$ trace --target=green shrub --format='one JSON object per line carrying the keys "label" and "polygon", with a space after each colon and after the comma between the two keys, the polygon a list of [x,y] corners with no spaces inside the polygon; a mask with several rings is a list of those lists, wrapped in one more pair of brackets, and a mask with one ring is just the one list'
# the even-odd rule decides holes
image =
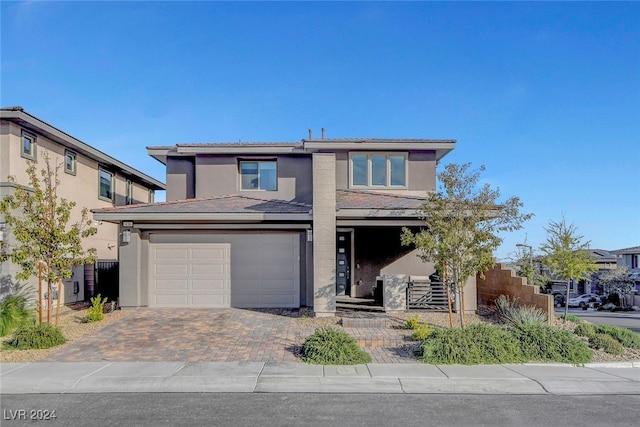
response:
{"label": "green shrub", "polygon": [[501,321],[505,324],[512,326],[519,327],[523,325],[538,324],[543,324],[546,320],[546,315],[538,308],[531,306],[520,306],[515,299],[511,301],[508,296],[500,295],[495,301],[495,311]]}
{"label": "green shrub", "polygon": [[597,330],[599,333],[603,333],[609,335],[614,338],[624,346],[630,348],[635,349],[640,348],[640,336],[628,329],[622,327],[609,325],[600,325]]}
{"label": "green shrub", "polygon": [[418,327],[419,323],[419,319],[417,315],[413,316],[412,316],[407,319],[405,325],[404,324],[404,329],[415,329]]}
{"label": "green shrub", "polygon": [[493,364],[517,362],[521,361],[521,355],[518,343],[509,332],[499,327],[483,324],[477,324],[461,329],[450,328],[434,330],[430,336],[421,343],[422,359],[425,363],[454,364]]}
{"label": "green shrub", "polygon": [[582,323],[578,324],[574,330],[574,334],[581,336],[583,336],[589,338],[595,335],[597,332],[596,326],[592,325],[594,324],[583,322],[585,323]]}
{"label": "green shrub", "polygon": [[581,319],[577,316],[572,314],[568,314],[565,319],[565,315],[560,315],[559,318],[560,318],[573,323],[579,324],[581,323]]}
{"label": "green shrub", "polygon": [[35,322],[35,311],[24,294],[18,293],[6,296],[0,304],[0,336],[5,336],[22,326],[26,326]]}
{"label": "green shrub", "polygon": [[86,322],[94,322],[103,320],[104,316],[103,312],[104,308],[104,304],[107,302],[107,298],[101,299],[101,295],[99,293],[96,297],[92,297],[90,300],[92,304],[87,310],[86,317]]}
{"label": "green shrub", "polygon": [[412,336],[413,340],[421,341],[425,339],[430,336],[433,332],[433,328],[430,326],[426,324],[418,324],[414,329]]}
{"label": "green shrub", "polygon": [[589,344],[592,348],[597,349],[601,349],[607,353],[615,355],[622,355],[625,351],[623,345],[611,336],[603,333],[597,333],[590,337],[589,338]]}
{"label": "green shrub", "polygon": [[367,363],[371,362],[371,358],[369,354],[362,350],[355,339],[343,331],[330,328],[317,328],[315,333],[305,339],[302,349],[303,359],[308,363],[312,364],[335,365],[350,365]]}
{"label": "green shrub", "polygon": [[13,336],[12,340],[9,341],[7,345],[17,349],[44,349],[60,345],[66,342],[66,340],[62,333],[61,329],[54,326],[48,323],[44,323],[20,328]]}
{"label": "green shrub", "polygon": [[588,347],[585,342],[570,332],[562,331],[558,329],[544,325],[531,324],[512,329],[512,333],[519,342],[523,357],[528,361],[550,361],[570,363],[586,363],[590,361],[593,355],[592,351]]}

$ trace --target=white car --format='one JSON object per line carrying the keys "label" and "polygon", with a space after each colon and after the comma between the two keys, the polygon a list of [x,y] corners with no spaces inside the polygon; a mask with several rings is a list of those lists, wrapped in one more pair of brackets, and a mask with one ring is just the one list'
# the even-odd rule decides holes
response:
{"label": "white car", "polygon": [[588,294],[583,294],[569,300],[568,307],[577,307],[584,308],[588,306],[592,301],[596,306],[600,304],[601,300],[599,296],[595,294],[590,293]]}

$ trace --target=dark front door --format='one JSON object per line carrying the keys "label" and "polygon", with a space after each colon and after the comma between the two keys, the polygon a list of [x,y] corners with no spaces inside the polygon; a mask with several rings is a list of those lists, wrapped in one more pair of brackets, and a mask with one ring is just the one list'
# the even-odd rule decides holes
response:
{"label": "dark front door", "polygon": [[351,282],[350,279],[351,242],[351,232],[338,232],[336,246],[337,253],[336,262],[337,262],[336,269],[336,295],[349,295]]}

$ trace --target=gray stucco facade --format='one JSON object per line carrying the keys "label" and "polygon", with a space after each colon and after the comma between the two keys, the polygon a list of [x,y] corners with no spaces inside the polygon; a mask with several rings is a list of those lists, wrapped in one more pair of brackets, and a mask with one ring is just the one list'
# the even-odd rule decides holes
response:
{"label": "gray stucco facade", "polygon": [[[347,139],[343,140],[304,140],[299,143],[189,144],[167,147],[148,147],[149,154],[167,165],[167,202],[122,209],[103,209],[94,211],[94,218],[119,223],[123,230],[131,230],[131,241],[120,244],[120,305],[126,307],[165,305],[175,294],[175,304],[188,303],[194,307],[206,301],[240,307],[312,306],[317,316],[334,315],[337,292],[354,297],[371,297],[376,284],[383,278],[398,291],[409,276],[427,276],[434,272],[433,263],[422,263],[415,250],[400,245],[401,227],[419,227],[421,222],[417,212],[435,186],[437,162],[455,147],[454,140],[410,140]],[[243,190],[241,162],[267,161],[277,165],[277,187],[266,190]],[[369,185],[355,184],[353,157],[366,161]],[[399,185],[388,180],[399,160],[404,176]],[[387,177],[386,185],[375,185],[381,176]],[[208,253],[217,258],[202,262]],[[343,288],[336,290],[339,278]]]}

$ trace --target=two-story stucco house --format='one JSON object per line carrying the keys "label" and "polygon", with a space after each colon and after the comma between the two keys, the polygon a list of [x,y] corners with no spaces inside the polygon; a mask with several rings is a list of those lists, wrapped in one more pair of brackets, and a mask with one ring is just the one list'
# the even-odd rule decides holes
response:
{"label": "two-story stucco house", "polygon": [[[427,193],[435,189],[437,162],[454,148],[455,140],[397,139],[304,139],[300,142],[183,144],[165,147],[149,147],[147,153],[166,165],[167,202],[94,210],[94,219],[120,223],[124,232],[130,233],[130,242],[120,244],[120,305],[124,307],[234,307],[245,308],[310,306],[318,316],[335,314],[336,295],[370,296],[378,277],[426,276],[434,272],[433,264],[423,263],[412,249],[401,246],[400,237],[402,226],[418,227],[422,224],[415,211],[424,204]],[[471,299],[464,304],[466,310],[475,310],[475,289],[467,291]]]}
{"label": "two-story stucco house", "polygon": [[[166,189],[163,183],[127,165],[41,120],[18,107],[0,108],[0,198],[12,193],[17,185],[28,185],[27,167],[29,161],[35,161],[38,170],[42,169],[44,157],[48,155],[51,165],[60,164],[58,196],[77,203],[70,222],[75,222],[79,219],[81,207],[100,208],[153,202],[154,191]],[[118,224],[96,221],[97,234],[82,241],[85,249],[95,248],[99,260],[118,260]],[[85,299],[85,282],[93,283],[93,265],[74,269],[74,275],[65,285],[61,301],[66,303]],[[15,275],[20,267],[9,262],[0,263],[1,293],[7,293],[11,285],[15,283]],[[0,216],[3,244],[10,243],[11,232]],[[7,181],[8,176],[15,176],[17,184]],[[28,284],[37,285],[37,279],[33,278]]]}

